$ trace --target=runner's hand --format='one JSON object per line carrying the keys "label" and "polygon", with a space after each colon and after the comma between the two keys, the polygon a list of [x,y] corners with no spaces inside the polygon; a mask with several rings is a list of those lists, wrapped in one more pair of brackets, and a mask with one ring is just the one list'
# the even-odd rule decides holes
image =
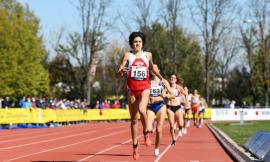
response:
{"label": "runner's hand", "polygon": [[123,67],[125,68],[122,68],[120,72],[121,72],[122,76],[124,74],[127,74],[129,70],[129,68],[127,67]]}

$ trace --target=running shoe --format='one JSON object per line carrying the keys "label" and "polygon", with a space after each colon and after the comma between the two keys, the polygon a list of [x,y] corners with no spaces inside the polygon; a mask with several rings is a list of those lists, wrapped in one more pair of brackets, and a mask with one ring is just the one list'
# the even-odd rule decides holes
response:
{"label": "running shoe", "polygon": [[145,144],[147,147],[151,146],[151,141],[149,135],[149,134],[148,132],[145,136],[144,134],[144,140]]}
{"label": "running shoe", "polygon": [[138,160],[139,158],[139,151],[138,153],[139,148],[138,150],[139,147],[138,146],[135,148],[133,148],[133,158],[134,160]]}
{"label": "running shoe", "polygon": [[187,129],[185,128],[183,128],[182,131],[183,134],[187,134]]}
{"label": "running shoe", "polygon": [[155,149],[154,151],[154,155],[158,157],[160,154],[159,149]]}
{"label": "running shoe", "polygon": [[171,144],[172,145],[174,145],[172,146],[176,145],[176,140],[173,140]]}
{"label": "running shoe", "polygon": [[186,127],[189,127],[190,125],[190,121],[187,121]]}
{"label": "running shoe", "polygon": [[182,129],[179,129],[178,133],[180,137],[183,136]]}

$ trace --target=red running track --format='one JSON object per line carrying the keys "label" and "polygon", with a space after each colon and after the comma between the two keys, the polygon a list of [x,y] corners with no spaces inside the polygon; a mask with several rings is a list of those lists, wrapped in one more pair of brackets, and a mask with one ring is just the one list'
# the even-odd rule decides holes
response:
{"label": "red running track", "polygon": [[[6,130],[0,130],[0,162],[7,162],[11,161],[20,162],[43,162],[47,161],[68,162],[74,161],[109,162],[122,162],[133,161],[132,156],[131,136],[130,133],[129,122],[117,122],[105,123],[101,122],[99,123],[92,123],[68,126],[64,126],[56,128],[24,129]],[[136,161],[153,162],[231,162],[233,161],[226,153],[207,127],[197,128],[191,125],[188,129],[188,133],[182,137],[178,137],[175,147],[170,145],[171,141],[168,123],[164,126],[163,137],[160,148],[161,154],[158,158],[154,156],[154,144],[149,147],[144,146],[142,135],[139,139],[140,147],[139,152],[141,157]],[[154,141],[154,133],[151,136],[152,144]]]}

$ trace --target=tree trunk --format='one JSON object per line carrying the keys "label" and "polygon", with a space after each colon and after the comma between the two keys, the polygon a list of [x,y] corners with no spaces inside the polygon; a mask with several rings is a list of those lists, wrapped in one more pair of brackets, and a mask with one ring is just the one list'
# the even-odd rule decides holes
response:
{"label": "tree trunk", "polygon": [[88,74],[87,87],[87,99],[89,104],[91,104],[91,97],[92,85],[95,78],[97,64],[98,62],[98,49],[96,45],[94,45],[93,51],[92,53],[91,62]]}
{"label": "tree trunk", "polygon": [[265,60],[264,67],[264,82],[265,80],[264,84],[265,94],[264,92],[265,100],[265,107],[268,107],[269,105],[269,94],[268,96],[269,92],[269,82],[268,84],[269,78],[269,70],[267,62],[267,60]]}
{"label": "tree trunk", "polygon": [[204,95],[208,104],[210,104],[209,99],[209,74],[208,76],[209,73],[208,65],[207,61],[208,63],[207,59],[208,60],[206,56],[205,58],[205,67],[204,82]]}

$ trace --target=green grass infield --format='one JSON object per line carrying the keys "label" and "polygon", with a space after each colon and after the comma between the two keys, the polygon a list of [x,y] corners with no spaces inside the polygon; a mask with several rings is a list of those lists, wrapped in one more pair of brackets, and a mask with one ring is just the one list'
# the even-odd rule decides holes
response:
{"label": "green grass infield", "polygon": [[266,121],[246,121],[242,124],[241,124],[238,122],[230,122],[214,123],[215,126],[225,133],[233,140],[239,145],[242,146],[247,142],[250,137],[254,135],[257,131],[270,131],[270,120]]}

